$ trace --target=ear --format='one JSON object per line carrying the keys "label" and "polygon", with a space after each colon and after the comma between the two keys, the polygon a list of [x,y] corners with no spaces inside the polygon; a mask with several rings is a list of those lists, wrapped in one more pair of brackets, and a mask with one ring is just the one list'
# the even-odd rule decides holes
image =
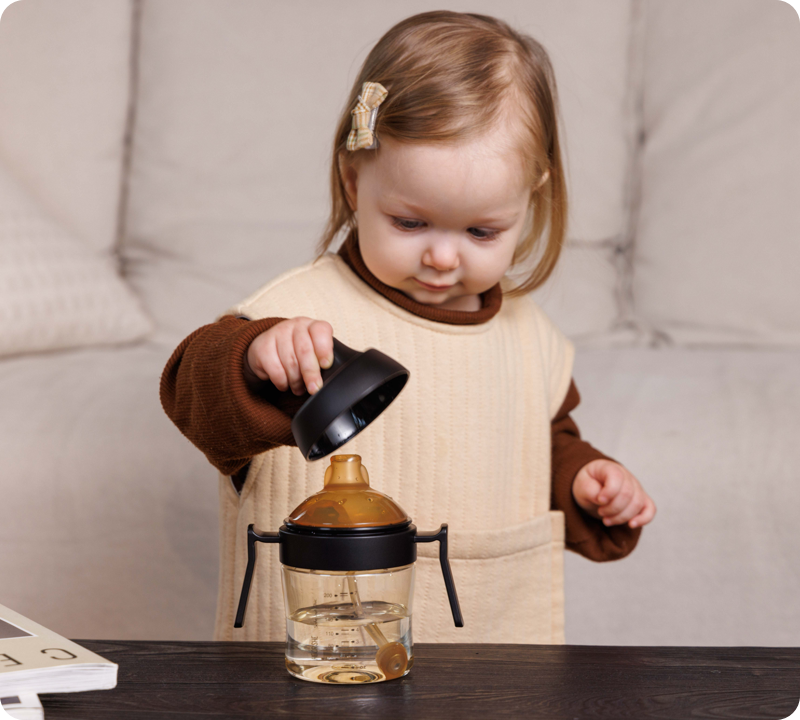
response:
{"label": "ear", "polygon": [[345,161],[343,154],[340,154],[338,160],[340,174],[347,202],[353,212],[357,211],[357,199],[358,171],[355,163]]}

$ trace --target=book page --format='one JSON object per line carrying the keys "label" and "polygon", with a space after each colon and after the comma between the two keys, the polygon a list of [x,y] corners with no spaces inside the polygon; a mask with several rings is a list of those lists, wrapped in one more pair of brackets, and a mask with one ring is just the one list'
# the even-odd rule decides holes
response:
{"label": "book page", "polygon": [[20,670],[33,670],[71,665],[92,664],[117,666],[113,663],[0,604],[0,679],[5,674]]}

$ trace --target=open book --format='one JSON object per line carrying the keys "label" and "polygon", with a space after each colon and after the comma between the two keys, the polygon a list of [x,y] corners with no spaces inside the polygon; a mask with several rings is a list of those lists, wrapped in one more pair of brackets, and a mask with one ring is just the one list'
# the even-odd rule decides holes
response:
{"label": "open book", "polygon": [[118,665],[111,662],[0,604],[0,697],[17,696],[28,693],[58,693],[108,689],[116,686]]}

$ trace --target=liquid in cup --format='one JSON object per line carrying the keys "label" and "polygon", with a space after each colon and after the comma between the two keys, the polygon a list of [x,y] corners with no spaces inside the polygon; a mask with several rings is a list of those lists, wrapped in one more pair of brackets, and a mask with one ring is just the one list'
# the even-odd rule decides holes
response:
{"label": "liquid in cup", "polygon": [[[413,595],[414,565],[361,573],[309,571],[284,566],[282,575],[287,615],[286,667],[291,674],[312,681],[332,683],[369,683],[401,677],[409,672],[413,664],[411,625],[411,599]],[[297,587],[305,582],[320,588],[322,601],[296,607]]]}

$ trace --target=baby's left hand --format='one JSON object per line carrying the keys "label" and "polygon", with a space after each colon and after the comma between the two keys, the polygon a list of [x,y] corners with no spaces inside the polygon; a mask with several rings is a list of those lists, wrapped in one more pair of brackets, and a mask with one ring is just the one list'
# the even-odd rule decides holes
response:
{"label": "baby's left hand", "polygon": [[573,496],[578,505],[594,517],[602,519],[606,526],[626,523],[632,528],[643,526],[652,520],[656,512],[655,504],[642,488],[638,480],[624,467],[617,463],[599,458],[587,464],[578,472],[574,480],[572,490]]}

